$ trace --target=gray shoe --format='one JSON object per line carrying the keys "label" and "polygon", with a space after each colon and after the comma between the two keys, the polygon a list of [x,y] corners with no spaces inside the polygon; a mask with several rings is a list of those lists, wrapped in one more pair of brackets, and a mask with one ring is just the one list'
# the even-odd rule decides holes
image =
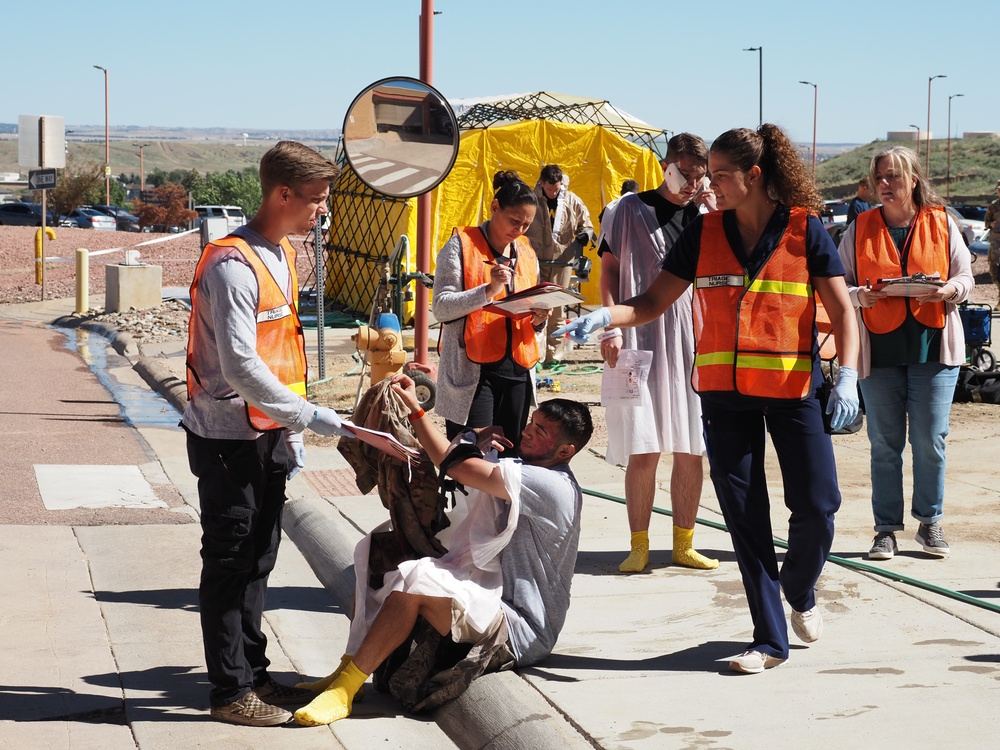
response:
{"label": "gray shoe", "polygon": [[924,551],[942,557],[950,555],[950,547],[943,537],[943,533],[940,524],[936,522],[931,524],[927,524],[921,523],[915,537],[916,542],[921,545]]}
{"label": "gray shoe", "polygon": [[289,711],[263,702],[254,691],[250,691],[243,695],[238,700],[224,706],[211,707],[210,714],[212,719],[240,725],[260,727],[282,725],[291,720],[292,715]]}
{"label": "gray shoe", "polygon": [[877,560],[887,560],[892,559],[898,548],[894,534],[891,532],[879,532],[874,539],[873,545],[868,554],[868,559]]}

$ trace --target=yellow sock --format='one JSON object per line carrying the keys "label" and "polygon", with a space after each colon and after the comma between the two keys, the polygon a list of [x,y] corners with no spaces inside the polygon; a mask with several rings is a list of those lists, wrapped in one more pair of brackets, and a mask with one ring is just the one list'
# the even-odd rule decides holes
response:
{"label": "yellow sock", "polygon": [[642,572],[648,564],[649,550],[648,531],[631,532],[631,551],[629,557],[619,565],[619,571],[625,573],[635,573]]}
{"label": "yellow sock", "polygon": [[718,568],[720,561],[704,556],[692,548],[694,529],[685,529],[674,525],[673,530],[673,543],[672,560],[674,564],[690,568],[710,570]]}
{"label": "yellow sock", "polygon": [[306,689],[316,693],[320,693],[327,689],[340,674],[353,657],[353,655],[344,654],[339,665],[329,676],[313,682],[302,682],[296,683],[295,687],[302,689]]}
{"label": "yellow sock", "polygon": [[349,660],[331,685],[304,707],[297,710],[293,715],[298,724],[306,726],[315,726],[326,725],[350,715],[354,696],[360,687],[365,683],[369,676],[356,667],[353,660]]}

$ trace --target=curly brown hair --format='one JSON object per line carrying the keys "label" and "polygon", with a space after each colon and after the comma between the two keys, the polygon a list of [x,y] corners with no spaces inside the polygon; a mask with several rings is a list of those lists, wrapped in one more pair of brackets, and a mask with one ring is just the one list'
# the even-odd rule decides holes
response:
{"label": "curly brown hair", "polygon": [[807,169],[794,145],[782,129],[772,123],[763,123],[756,131],[746,128],[732,129],[719,136],[711,145],[711,152],[723,154],[739,169],[745,172],[757,165],[761,171],[761,177],[769,198],[789,207],[803,207],[818,213],[823,209],[823,202]]}

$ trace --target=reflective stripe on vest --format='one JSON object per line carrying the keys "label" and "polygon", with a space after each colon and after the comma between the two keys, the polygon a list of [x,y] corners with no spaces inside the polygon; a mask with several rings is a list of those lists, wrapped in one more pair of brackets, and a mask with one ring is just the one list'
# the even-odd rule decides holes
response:
{"label": "reflective stripe on vest", "polygon": [[755,277],[750,279],[725,236],[721,212],[704,215],[693,299],[693,317],[696,347],[695,365],[692,374],[692,385],[697,392],[735,391],[745,395],[775,398],[804,398],[811,388],[815,309],[813,290],[806,260],[806,232],[808,211],[793,207],[781,239]]}
{"label": "reflective stripe on vest", "polygon": [[[464,319],[464,333],[463,338],[467,356],[471,361],[482,364],[493,363],[502,360],[507,351],[507,330],[505,321],[511,320],[513,340],[511,348],[513,360],[525,368],[533,367],[538,361],[538,348],[530,315],[520,319],[511,319],[499,314],[480,309],[469,313]],[[489,269],[494,257],[482,232],[478,227],[465,227],[457,231],[462,247],[463,281],[465,290],[469,290],[490,282]],[[537,259],[529,243],[522,237],[516,240],[517,263],[514,268],[514,291],[522,291],[538,284]],[[508,293],[503,289],[493,301],[503,299]]]}
{"label": "reflective stripe on vest", "polygon": [[[304,337],[295,302],[289,304],[285,291],[280,288],[264,262],[243,239],[235,236],[228,236],[205,246],[196,268],[191,288],[192,317],[196,314],[200,301],[200,281],[208,269],[226,258],[237,255],[249,265],[257,278],[258,294],[256,318],[256,352],[274,375],[295,394],[302,397],[306,395],[306,361]],[[189,400],[202,389],[197,372],[200,353],[205,344],[196,339],[196,326],[189,326],[187,381]],[[246,408],[249,425],[260,432],[283,427],[248,402]],[[295,295],[298,289],[294,249],[286,239],[282,239],[281,245],[289,267],[291,289]],[[235,397],[231,394],[221,400]]]}
{"label": "reflective stripe on vest", "polygon": [[[856,278],[863,281],[901,277],[916,273],[939,274],[942,281],[947,281],[950,267],[947,215],[943,207],[922,208],[912,221],[910,232],[910,244],[905,269],[879,208],[864,212],[857,217],[855,246]],[[946,315],[944,302],[919,304],[915,298],[888,297],[880,300],[871,308],[862,308],[862,318],[869,332],[880,334],[888,333],[898,328],[905,321],[907,305],[915,319],[928,328],[939,329],[944,327]]]}

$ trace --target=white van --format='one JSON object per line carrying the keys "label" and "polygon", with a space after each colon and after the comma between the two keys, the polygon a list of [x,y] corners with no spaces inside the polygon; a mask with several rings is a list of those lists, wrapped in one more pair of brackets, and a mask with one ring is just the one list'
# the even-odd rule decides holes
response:
{"label": "white van", "polygon": [[221,217],[227,218],[229,233],[238,227],[245,225],[247,221],[246,217],[242,209],[238,206],[206,205],[194,206],[194,210],[197,212],[199,219]]}

